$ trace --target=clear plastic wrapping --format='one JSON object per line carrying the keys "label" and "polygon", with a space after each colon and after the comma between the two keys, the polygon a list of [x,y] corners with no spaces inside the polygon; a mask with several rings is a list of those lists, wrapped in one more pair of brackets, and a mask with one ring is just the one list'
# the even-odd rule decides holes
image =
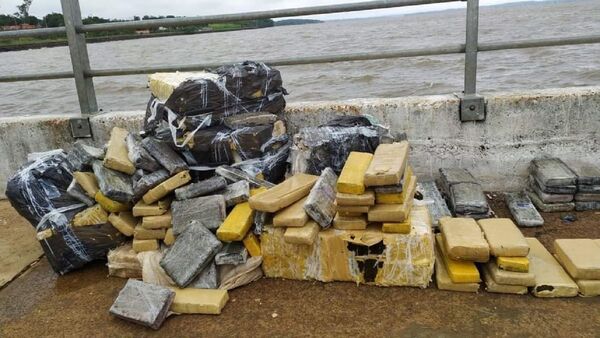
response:
{"label": "clear plastic wrapping", "polygon": [[302,128],[294,137],[291,153],[292,174],[303,172],[311,174],[320,174],[322,170],[328,167],[332,168],[337,175],[339,175],[349,154],[353,151],[373,153],[379,144],[390,138],[389,131],[380,125],[374,124],[367,116],[338,116],[323,126]]}
{"label": "clear plastic wrapping", "polygon": [[427,287],[431,279],[434,263],[433,235],[430,217],[426,206],[418,205],[411,212],[411,232],[407,234],[382,233],[378,227],[369,227],[365,230],[342,230],[330,229],[320,232],[313,245],[302,245],[286,243],[283,238],[285,229],[266,225],[261,238],[261,247],[263,255],[263,269],[266,276],[305,280],[334,281],[348,281],[385,286],[408,286]]}
{"label": "clear plastic wrapping", "polygon": [[153,94],[147,108],[145,123],[145,134],[170,143],[173,149],[179,153],[193,169],[200,168],[205,169],[214,168],[220,165],[231,165],[239,163],[241,169],[261,173],[268,181],[277,181],[283,178],[282,168],[286,169],[286,163],[289,139],[285,132],[285,126],[279,116],[285,106],[284,93],[280,72],[262,63],[249,61],[241,63],[225,66],[210,72],[190,73],[155,74],[150,77],[150,84]]}
{"label": "clear plastic wrapping", "polygon": [[73,179],[72,173],[73,167],[65,153],[53,151],[38,156],[34,161],[28,163],[20,169],[8,181],[6,195],[14,208],[36,228],[37,236],[49,262],[55,271],[60,274],[64,274],[82,266],[93,260],[106,259],[107,251],[121,244],[125,240],[124,236],[109,224],[99,224],[87,226],[73,227],[70,223],[76,214],[85,209],[86,205],[71,197],[66,191]]}

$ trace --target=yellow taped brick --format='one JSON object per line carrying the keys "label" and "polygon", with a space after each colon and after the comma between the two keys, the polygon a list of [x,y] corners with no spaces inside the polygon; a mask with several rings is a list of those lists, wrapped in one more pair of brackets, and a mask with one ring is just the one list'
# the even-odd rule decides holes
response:
{"label": "yellow taped brick", "polygon": [[186,288],[182,289],[173,287],[172,289],[175,293],[174,299],[170,307],[170,311],[182,314],[220,314],[223,308],[229,299],[227,290],[213,289],[206,289]]}
{"label": "yellow taped brick", "polygon": [[489,245],[490,255],[498,257],[502,256],[511,257],[526,257],[529,251],[529,247],[520,229],[519,230],[510,218],[490,218],[488,219],[482,219],[477,221]]}
{"label": "yellow taped brick", "polygon": [[218,75],[212,73],[202,72],[170,72],[168,73],[155,73],[148,75],[148,83],[151,93],[160,100],[164,102],[168,99],[174,90],[176,88],[183,82],[190,78],[202,78],[217,79]]}
{"label": "yellow taped brick", "polygon": [[102,208],[109,212],[114,213],[122,212],[131,210],[131,205],[128,203],[124,203],[113,200],[103,195],[101,191],[98,191],[95,196],[95,201],[102,206]]}
{"label": "yellow taped brick", "polygon": [[347,213],[357,213],[364,214],[368,213],[371,207],[369,206],[337,206],[336,208],[338,212]]}
{"label": "yellow taped brick", "polygon": [[590,280],[600,280],[600,247],[591,239],[556,239],[554,242],[554,249],[558,260],[573,279]]}
{"label": "yellow taped brick", "polygon": [[143,201],[147,204],[151,204],[161,199],[171,192],[180,187],[188,183],[192,179],[188,170],[177,173],[157,186],[146,193],[143,197]]}
{"label": "yellow taped brick", "polygon": [[457,283],[478,283],[481,281],[479,272],[476,266],[473,262],[465,261],[460,261],[452,259],[449,257],[446,251],[446,248],[442,234],[436,234],[437,247],[440,251],[444,263],[452,282]]}
{"label": "yellow taped brick", "polygon": [[250,189],[250,196],[253,196],[268,190],[267,188],[263,187],[257,187],[259,188],[254,188]]}
{"label": "yellow taped brick", "polygon": [[249,254],[253,257],[261,256],[261,246],[260,242],[255,234],[251,232],[248,232],[248,233],[244,239],[243,238],[243,243]]}
{"label": "yellow taped brick", "polygon": [[403,195],[402,193],[377,193],[376,196],[376,203],[379,204],[402,204],[404,200]]}
{"label": "yellow taped brick", "polygon": [[338,211],[337,214],[338,214],[343,217],[361,217],[365,216],[365,213],[353,212]]}
{"label": "yellow taped brick", "polygon": [[96,193],[100,190],[96,178],[94,174],[90,172],[74,172],[73,177],[78,184],[82,187],[88,197],[94,198]]}
{"label": "yellow taped brick", "polygon": [[132,247],[135,252],[153,251],[159,249],[159,245],[158,240],[154,239],[134,239],[132,242]]}
{"label": "yellow taped brick", "polygon": [[108,219],[108,213],[98,204],[97,204],[78,213],[73,217],[72,222],[72,226],[79,227],[92,225],[103,224],[107,223]]}
{"label": "yellow taped brick", "polygon": [[155,229],[168,228],[172,226],[172,215],[170,211],[162,215],[156,216],[146,216],[142,218],[141,227],[148,229]]}
{"label": "yellow taped brick", "polygon": [[407,141],[400,142],[387,144],[380,144],[375,151],[372,160],[365,173],[364,178],[364,184],[367,186],[378,186],[395,185],[399,184],[404,173],[408,157],[409,145]]}
{"label": "yellow taped brick", "polygon": [[477,222],[471,218],[457,218],[443,217],[439,220],[441,232],[444,234],[444,241],[446,245],[445,249],[450,258],[458,260],[463,260],[481,262],[485,262],[489,261],[489,245],[484,236]]}
{"label": "yellow taped brick", "polygon": [[575,281],[578,286],[579,290],[579,294],[583,297],[585,297],[600,296],[600,280],[577,280]]}
{"label": "yellow taped brick", "polygon": [[342,216],[340,213],[337,213],[333,221],[333,228],[341,230],[365,230],[367,226],[367,222],[366,218],[364,214],[359,214],[359,216],[355,217]]}
{"label": "yellow taped brick", "polygon": [[146,240],[151,239],[163,239],[165,238],[166,230],[164,229],[145,229],[139,225],[135,227],[134,232],[134,239]]}
{"label": "yellow taped brick", "polygon": [[529,272],[529,259],[526,257],[497,257],[496,262],[499,268],[503,270],[517,272]]}
{"label": "yellow taped brick", "polygon": [[149,216],[158,216],[166,213],[169,209],[170,204],[166,205],[160,201],[149,205],[140,200],[134,206],[132,210],[134,216],[138,217]]}
{"label": "yellow taped brick", "polygon": [[382,231],[385,233],[390,233],[409,234],[411,230],[411,225],[410,214],[409,216],[404,222],[398,223],[394,223],[384,222],[382,225]]}
{"label": "yellow taped brick", "polygon": [[168,228],[166,232],[163,241],[166,245],[171,246],[175,241],[175,237],[173,233],[173,229],[172,228]]}
{"label": "yellow taped brick", "polygon": [[578,286],[563,268],[556,259],[544,246],[537,238],[525,238],[530,247],[530,251],[528,257],[531,263],[530,268],[530,272],[535,278],[535,286],[531,289],[531,293],[537,297],[575,297],[578,293]]}
{"label": "yellow taped brick", "polygon": [[411,199],[405,203],[401,204],[377,204],[370,208],[368,215],[368,220],[371,222],[381,222],[400,223],[404,222],[407,218],[410,212],[412,206],[413,200]]}
{"label": "yellow taped brick", "polygon": [[250,207],[250,205],[247,201],[236,205],[218,229],[216,233],[219,240],[228,242],[235,241],[242,241],[248,232],[253,222],[254,211]]}
{"label": "yellow taped brick", "polygon": [[306,196],[300,200],[285,208],[277,213],[273,218],[273,225],[277,227],[301,227],[305,225],[308,220],[308,215],[304,209],[304,204],[306,200]]}
{"label": "yellow taped brick", "polygon": [[138,223],[138,219],[133,216],[131,212],[121,212],[119,213],[111,213],[108,218],[108,221],[119,231],[126,236],[132,236],[134,232],[135,227]]}
{"label": "yellow taped brick", "polygon": [[365,174],[371,162],[373,155],[369,153],[355,152],[351,152],[346,161],[337,182],[337,191],[343,193],[360,195],[365,193],[365,186],[364,182]]}
{"label": "yellow taped brick", "polygon": [[289,243],[294,244],[309,245],[313,244],[319,232],[320,227],[317,223],[310,219],[304,226],[300,227],[288,227],[284,234],[284,240]]}
{"label": "yellow taped brick", "polygon": [[414,197],[414,192],[416,191],[417,177],[409,173],[405,179],[405,189],[400,193],[376,193],[376,204],[402,204],[406,200],[410,198]]}
{"label": "yellow taped brick", "polygon": [[444,263],[439,249],[436,248],[436,261],[435,265],[436,283],[438,290],[444,290],[462,292],[471,292],[476,293],[479,289],[479,283],[456,283],[452,282]]}
{"label": "yellow taped brick", "polygon": [[301,173],[298,173],[279,184],[267,190],[250,197],[249,202],[252,209],[260,211],[274,213],[286,207],[308,195],[308,194],[318,178],[318,176]]}
{"label": "yellow taped brick", "polygon": [[111,169],[131,175],[135,173],[136,168],[129,158],[128,155],[128,149],[126,143],[126,138],[128,134],[128,131],[122,128],[114,127],[111,132],[109,141],[108,141],[106,153],[104,159],[104,166]]}
{"label": "yellow taped brick", "polygon": [[356,195],[358,194],[349,194],[337,192],[336,197],[336,204],[339,206],[370,206],[375,204],[375,194],[372,190],[367,190],[362,194]]}

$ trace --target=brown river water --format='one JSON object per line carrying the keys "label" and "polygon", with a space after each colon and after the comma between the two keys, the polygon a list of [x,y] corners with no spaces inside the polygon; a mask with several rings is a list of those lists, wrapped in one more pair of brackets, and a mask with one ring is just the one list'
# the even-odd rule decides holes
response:
{"label": "brown river water", "polygon": [[[419,48],[464,43],[465,10],[453,10],[441,12],[349,20],[328,21],[323,23],[297,26],[284,26],[255,30],[166,37],[88,44],[91,66],[95,69],[175,64],[185,64],[267,59],[329,54]],[[285,85],[289,93],[288,102],[457,93],[463,89],[463,55],[454,55],[280,67]],[[501,91],[515,91],[539,88],[600,85],[600,44],[594,44],[479,53],[478,91],[483,94]],[[482,7],[480,15],[480,42],[575,36],[600,33],[600,0],[583,0],[570,2]],[[0,116],[31,115],[49,113],[71,113],[79,111],[73,79],[11,83],[0,83]],[[143,110],[149,97],[146,76],[120,76],[94,79],[99,107],[105,111]],[[67,46],[0,53],[0,74],[67,71],[71,69]]]}

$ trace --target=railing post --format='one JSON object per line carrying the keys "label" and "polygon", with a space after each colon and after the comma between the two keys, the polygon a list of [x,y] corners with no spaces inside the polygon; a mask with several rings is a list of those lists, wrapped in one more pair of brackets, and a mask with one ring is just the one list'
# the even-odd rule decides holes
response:
{"label": "railing post", "polygon": [[484,121],[486,116],[485,107],[485,99],[477,94],[477,64],[478,40],[479,0],[467,0],[466,29],[465,56],[464,89],[464,95],[461,99],[460,106],[460,117],[461,121]]}
{"label": "railing post", "polygon": [[98,110],[93,81],[92,77],[87,75],[90,70],[90,67],[85,37],[85,33],[78,33],[76,29],[83,25],[82,21],[80,8],[78,0],[61,0],[62,11],[63,13],[66,31],[73,71],[79,102],[81,114],[85,115],[97,112]]}

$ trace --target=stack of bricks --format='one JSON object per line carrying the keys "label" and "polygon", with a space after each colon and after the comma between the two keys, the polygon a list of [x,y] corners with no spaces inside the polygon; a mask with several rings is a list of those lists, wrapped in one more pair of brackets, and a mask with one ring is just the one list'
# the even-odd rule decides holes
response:
{"label": "stack of bricks", "polygon": [[[581,295],[590,296],[600,294],[600,280],[594,281],[590,277],[600,277],[600,260],[596,258],[600,253],[598,243],[591,240],[557,240],[555,244],[557,259],[535,238],[525,238],[515,224],[508,218],[492,218],[477,221],[471,218],[455,218],[445,217],[440,219],[441,233],[436,235],[436,281],[438,289],[465,292],[478,292],[482,278],[485,283],[485,291],[494,293],[517,294],[526,294],[530,291],[535,297],[572,297],[577,295],[579,285]],[[561,267],[558,261],[562,263],[569,274]],[[577,285],[569,275],[578,281]]]}
{"label": "stack of bricks", "polygon": [[284,241],[291,244],[306,245],[312,245],[321,229],[329,228],[335,214],[335,191],[337,176],[331,168],[327,168],[318,176],[301,173],[292,176],[283,182],[250,198],[249,207],[258,213],[273,215],[272,226],[285,229],[284,236]]}
{"label": "stack of bricks", "polygon": [[489,246],[480,228],[475,220],[471,218],[456,218],[444,217],[439,220],[441,233],[436,235],[436,280],[438,289],[465,292],[477,292],[481,278],[475,262],[485,263],[489,261]]}
{"label": "stack of bricks", "polygon": [[568,165],[558,158],[543,158],[532,160],[529,169],[530,188],[528,192],[529,196],[536,207],[543,212],[567,212],[575,209],[574,196],[577,190],[577,176]]}
{"label": "stack of bricks", "polygon": [[478,221],[479,225],[483,232],[489,244],[491,258],[489,262],[484,265],[482,269],[487,291],[497,293],[526,294],[529,287],[535,286],[535,276],[529,269],[530,264],[528,256],[530,250],[530,246],[521,232],[513,222],[507,218],[493,218]]}
{"label": "stack of bricks", "polygon": [[382,231],[388,233],[409,233],[411,229],[409,217],[413,201],[417,180],[408,164],[409,143],[405,141],[389,144],[381,144],[373,154],[351,152],[338,180],[336,201],[337,205],[337,214],[334,220],[334,227],[338,229],[354,230],[365,229],[368,223],[374,223],[381,224]]}

